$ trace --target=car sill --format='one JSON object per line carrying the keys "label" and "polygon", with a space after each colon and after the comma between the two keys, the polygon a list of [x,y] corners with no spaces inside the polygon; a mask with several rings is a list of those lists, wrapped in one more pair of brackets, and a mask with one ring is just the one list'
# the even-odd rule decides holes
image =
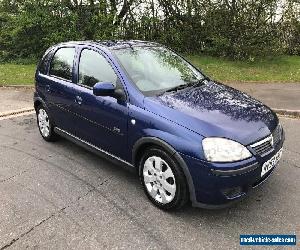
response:
{"label": "car sill", "polygon": [[88,150],[93,152],[110,160],[116,160],[132,168],[134,167],[132,164],[104,150],[90,143],[85,141],[74,135],[64,130],[57,127],[54,128],[55,133],[56,133],[61,136],[72,141],[73,142],[83,147]]}

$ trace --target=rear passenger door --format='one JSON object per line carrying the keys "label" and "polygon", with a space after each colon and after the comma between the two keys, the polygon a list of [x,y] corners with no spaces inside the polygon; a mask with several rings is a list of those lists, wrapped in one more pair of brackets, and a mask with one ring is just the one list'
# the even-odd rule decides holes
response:
{"label": "rear passenger door", "polygon": [[52,58],[50,65],[49,73],[45,82],[45,87],[46,95],[50,113],[53,117],[56,126],[67,131],[74,133],[75,128],[73,123],[74,117],[71,112],[71,107],[73,104],[75,99],[73,78],[73,74],[75,51],[75,47],[63,47],[57,49]]}

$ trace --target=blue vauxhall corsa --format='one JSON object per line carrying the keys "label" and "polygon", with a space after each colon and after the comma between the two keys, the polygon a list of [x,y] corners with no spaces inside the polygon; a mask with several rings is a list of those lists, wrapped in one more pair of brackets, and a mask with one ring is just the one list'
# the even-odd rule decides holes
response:
{"label": "blue vauxhall corsa", "polygon": [[140,41],[85,41],[61,43],[48,49],[37,68],[35,80],[36,88],[34,96],[34,106],[36,111],[38,127],[42,137],[47,141],[53,141],[60,135],[96,153],[135,169],[138,173],[147,197],[157,206],[162,209],[171,209],[180,208],[190,200],[194,206],[212,208],[223,207],[241,199],[252,189],[264,182],[273,172],[281,156],[284,139],[284,132],[275,113],[268,107],[244,93],[209,79],[202,72],[176,53],[162,45],[156,43]]}

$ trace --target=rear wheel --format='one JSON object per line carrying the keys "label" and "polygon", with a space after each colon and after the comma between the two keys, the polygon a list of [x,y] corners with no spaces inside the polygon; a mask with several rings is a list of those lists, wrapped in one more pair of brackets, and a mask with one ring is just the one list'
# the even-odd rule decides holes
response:
{"label": "rear wheel", "polygon": [[188,200],[188,190],[186,180],[181,167],[177,164],[176,160],[164,151],[158,148],[151,148],[145,152],[140,162],[140,178],[145,192],[148,198],[157,206],[162,209],[168,210],[171,209],[177,209],[185,205]]}
{"label": "rear wheel", "polygon": [[48,141],[55,141],[57,138],[57,136],[53,130],[54,128],[52,123],[50,119],[47,111],[43,106],[39,106],[36,110],[37,120],[38,126],[40,133],[45,140]]}

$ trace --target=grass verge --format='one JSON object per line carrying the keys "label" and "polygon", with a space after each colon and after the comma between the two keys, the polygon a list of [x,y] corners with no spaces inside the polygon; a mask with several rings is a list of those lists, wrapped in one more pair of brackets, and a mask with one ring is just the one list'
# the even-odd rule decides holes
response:
{"label": "grass verge", "polygon": [[5,64],[0,64],[0,85],[33,85],[34,83],[34,77],[36,66],[35,64],[26,64],[4,63]]}
{"label": "grass verge", "polygon": [[227,59],[204,56],[192,55],[187,57],[193,64],[203,70],[203,72],[209,75],[214,79],[221,81],[255,82],[300,82],[300,56],[285,56],[277,57],[270,59],[261,59],[253,62],[237,61],[232,61]]}

